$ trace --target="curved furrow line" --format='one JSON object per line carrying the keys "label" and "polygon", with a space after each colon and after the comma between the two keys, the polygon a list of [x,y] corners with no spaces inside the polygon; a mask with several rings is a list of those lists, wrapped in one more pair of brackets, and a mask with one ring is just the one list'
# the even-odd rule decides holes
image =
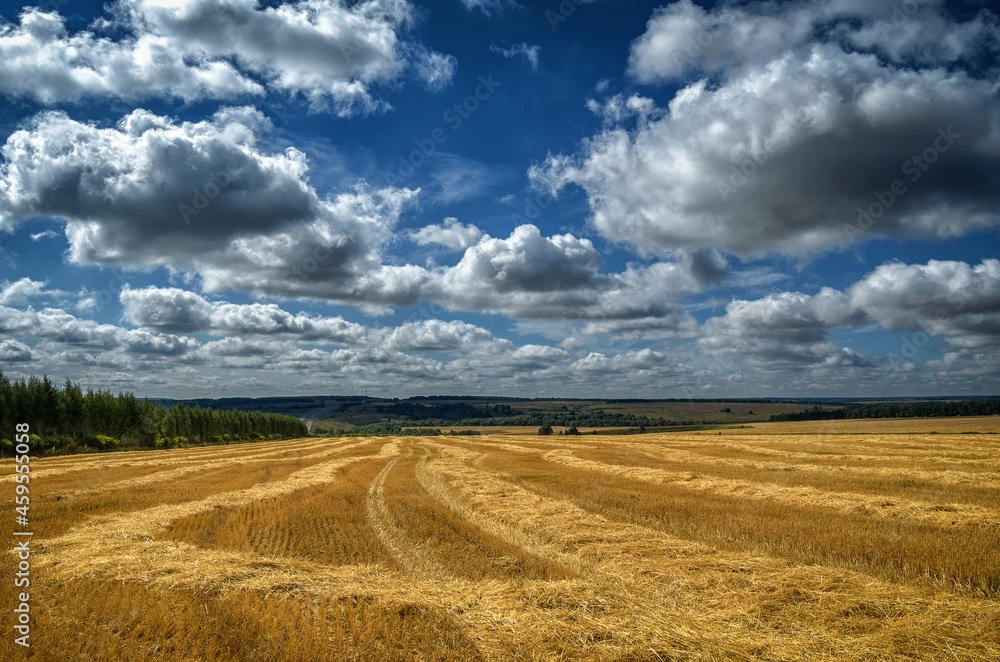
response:
{"label": "curved furrow line", "polygon": [[[139,583],[162,590],[256,591],[338,599],[374,598],[388,605],[430,606],[449,612],[489,662],[506,662],[527,649],[543,650],[552,644],[553,635],[577,643],[572,659],[621,659],[633,650],[632,642],[638,641],[690,651],[711,642],[711,637],[663,627],[663,622],[649,623],[653,614],[634,615],[635,603],[622,596],[597,590],[585,580],[508,582],[496,581],[473,582],[449,577],[431,579],[371,565],[329,567],[306,561],[279,559],[254,554],[209,550],[182,542],[135,541],[128,553],[88,557],[86,564],[46,563],[45,574],[55,580],[87,578]],[[156,557],[156,564],[142,564],[141,558]]]}
{"label": "curved furrow line", "polygon": [[[617,440],[613,437],[604,437],[602,447],[647,447],[662,451],[692,452],[696,455],[704,456],[713,449],[739,450],[747,453],[776,456],[781,458],[826,459],[837,453],[837,459],[921,461],[925,460],[946,463],[959,463],[973,461],[994,461],[997,455],[986,448],[970,453],[969,439],[960,443],[950,444],[940,435],[931,436],[927,450],[913,450],[909,452],[886,452],[884,437],[868,440],[845,442],[842,438],[819,439],[805,435],[726,435],[721,437],[703,434],[695,435],[684,435],[680,433],[649,433],[638,438],[642,441],[636,441],[636,437],[630,436]],[[947,451],[952,457],[942,455],[942,451]],[[902,445],[908,445],[912,442],[898,442]],[[774,449],[773,445],[786,446]]]}
{"label": "curved furrow line", "polygon": [[550,449],[597,449],[605,447],[600,445],[577,442],[565,442],[547,439],[543,441],[537,440],[530,442],[519,443],[515,440],[501,441],[478,441],[462,440],[465,444],[488,450],[506,450],[518,453],[526,453],[535,454]]}
{"label": "curved furrow line", "polygon": [[[223,464],[234,459],[249,460],[263,460],[269,458],[280,457],[291,452],[323,447],[322,441],[303,446],[287,447],[269,452],[259,453],[262,449],[254,445],[252,453],[242,449],[231,451],[222,456],[217,453],[205,453],[211,459],[189,458],[178,455],[169,455],[177,451],[133,451],[110,454],[94,460],[78,460],[79,456],[74,456],[74,460],[62,461],[54,466],[50,458],[32,459],[32,478],[46,478],[75,472],[97,470],[110,470],[129,467],[159,466],[174,467],[181,465],[192,465]],[[0,482],[8,482],[13,480],[13,475],[0,476]],[[218,447],[207,447],[211,449],[218,451]],[[285,444],[291,444],[296,440],[290,440]]]}
{"label": "curved furrow line", "polygon": [[993,445],[1000,443],[1000,436],[996,433],[984,432],[974,435],[965,435],[948,432],[936,434],[919,433],[886,435],[877,432],[853,433],[848,434],[840,433],[825,434],[821,433],[796,432],[787,434],[758,433],[731,435],[731,439],[759,440],[768,444],[786,444],[793,443],[798,446],[812,446],[820,449],[831,446],[866,453],[872,452],[873,447],[884,449],[884,456],[900,455],[904,457],[931,454],[939,451],[970,452],[970,444]]}
{"label": "curved furrow line", "polygon": [[415,471],[418,482],[432,497],[480,529],[499,538],[519,547],[529,554],[548,562],[553,562],[579,574],[592,570],[589,566],[582,565],[580,559],[565,553],[557,546],[546,542],[522,528],[508,525],[468,506],[447,487],[440,474],[428,469],[427,465],[430,449],[425,447],[425,455],[418,459]]}
{"label": "curved furrow line", "polygon": [[[829,457],[831,452],[843,453],[843,459],[884,459],[910,462],[931,461],[939,463],[957,464],[986,461],[1000,466],[1000,461],[996,461],[996,453],[985,450],[980,452],[971,452],[967,444],[953,447],[945,444],[937,445],[924,451],[905,453],[874,453],[873,444],[850,444],[836,443],[832,444],[804,440],[800,443],[795,443],[796,448],[812,446],[816,448],[815,452],[774,448],[762,444],[732,443],[727,440],[726,447],[751,453],[782,457],[811,459]],[[948,455],[943,455],[942,451],[954,451]],[[884,443],[879,439],[878,444]]]}
{"label": "curved furrow line", "polygon": [[[455,609],[454,600],[458,595],[475,596],[458,609],[460,622],[470,631],[480,633],[475,642],[487,659],[507,662],[514,652],[550,644],[553,632],[577,640],[581,652],[586,651],[587,659],[601,659],[604,653],[616,658],[628,651],[628,642],[638,640],[657,642],[670,641],[671,646],[689,650],[693,645],[689,637],[677,638],[674,633],[664,632],[662,615],[654,610],[642,615],[635,615],[636,596],[622,591],[613,577],[606,577],[604,582],[593,582],[593,568],[587,580],[536,581],[500,580],[471,581],[458,578],[430,558],[430,554],[421,543],[409,539],[395,523],[385,506],[382,491],[386,478],[401,458],[394,458],[373,481],[366,506],[376,531],[397,562],[418,579],[438,585],[437,596],[442,584],[451,587],[450,608]],[[702,645],[709,638],[698,635],[694,638]],[[426,475],[426,453],[420,460]],[[579,563],[570,562],[572,566],[581,567]],[[545,547],[535,545],[541,552]]]}
{"label": "curved furrow line", "polygon": [[247,588],[262,586],[294,588],[298,582],[292,578],[304,577],[327,583],[344,582],[358,593],[356,584],[396,574],[377,567],[329,567],[307,562],[235,552],[203,549],[189,543],[157,539],[156,535],[166,530],[176,520],[217,508],[236,507],[264,501],[336,479],[344,468],[352,463],[397,456],[401,445],[396,441],[387,444],[374,456],[335,459],[305,468],[280,481],[215,495],[201,501],[152,507],[138,512],[94,518],[58,537],[37,542],[40,550],[34,561],[54,576],[111,576],[126,581],[154,582],[168,587],[186,585],[208,586],[237,584]]}
{"label": "curved furrow line", "polygon": [[341,469],[353,463],[368,459],[395,456],[399,447],[399,442],[389,442],[373,457],[343,458],[320,463],[298,471],[280,481],[259,484],[249,488],[213,495],[203,500],[177,504],[168,504],[118,515],[96,517],[58,537],[44,540],[39,543],[46,555],[59,554],[80,563],[89,555],[113,549],[121,551],[131,543],[150,539],[167,528],[173,521],[216,508],[239,506],[286,494],[335,479]]}
{"label": "curved furrow line", "polygon": [[[41,541],[36,563],[48,577],[59,578],[84,576],[138,582],[163,588],[189,588],[223,590],[231,588],[338,596],[367,596],[404,604],[430,604],[450,611],[475,640],[487,659],[507,662],[515,652],[549,644],[553,631],[579,642],[579,651],[611,651],[617,656],[627,652],[630,640],[668,642],[688,650],[706,640],[700,635],[695,643],[647,622],[653,615],[635,618],[633,599],[589,585],[585,580],[544,581],[462,581],[412,558],[416,551],[401,553],[418,571],[405,575],[376,566],[330,567],[302,561],[272,558],[255,554],[205,549],[185,542],[159,540],[155,536],[177,519],[208,510],[257,502],[337,478],[344,465],[374,458],[342,458],[296,472],[284,481],[217,495],[199,502],[150,508],[137,513],[95,518],[57,538]],[[376,520],[388,516],[379,504],[379,488],[389,471],[385,468],[371,493]],[[389,468],[399,461],[400,442],[388,443],[376,457],[389,459]],[[605,623],[609,610],[621,616],[613,627]],[[389,530],[388,540],[398,535]],[[601,658],[599,652],[586,657]]]}
{"label": "curved furrow line", "polygon": [[[884,581],[852,570],[826,566],[799,566],[777,558],[743,553],[726,553],[637,525],[618,523],[583,510],[569,500],[545,497],[515,485],[502,474],[478,467],[484,455],[464,449],[441,447],[441,457],[427,462],[428,471],[439,475],[449,490],[461,491],[474,510],[488,514],[506,527],[519,528],[593,569],[591,584],[628,602],[627,614],[636,630],[656,625],[677,637],[676,623],[683,622],[690,643],[697,632],[714,632],[721,638],[705,646],[725,646],[739,640],[738,650],[768,650],[774,659],[800,659],[804,657],[844,657],[849,649],[860,655],[871,655],[869,632],[840,631],[836,642],[829,640],[829,619],[840,618],[846,605],[892,604],[894,616],[879,623],[888,632],[915,619],[950,614],[957,627],[967,632],[986,632],[1000,617],[999,604],[963,596],[938,594]],[[784,621],[759,618],[773,608],[775,603],[782,605]],[[934,650],[945,650],[946,640],[934,640]],[[803,641],[816,648],[811,653],[803,649]],[[992,650],[992,644],[983,642],[983,651]]]}
{"label": "curved furrow line", "polygon": [[[384,495],[385,478],[401,458],[397,457],[388,462],[372,481],[366,496],[366,513],[368,520],[379,539],[399,565],[416,576],[428,579],[450,577],[450,572],[435,562],[423,544],[410,538],[398,525],[386,506]],[[406,458],[412,456],[413,448],[409,447]]]}
{"label": "curved furrow line", "polygon": [[[75,489],[60,489],[53,493],[59,496],[70,496],[79,497],[105,493],[111,491],[158,484],[216,467],[248,466],[263,463],[273,463],[283,460],[295,461],[310,460],[319,460],[329,457],[333,457],[362,446],[369,445],[376,442],[366,440],[323,450],[313,453],[292,457],[276,459],[268,457],[254,456],[239,458],[203,461],[171,469],[164,469],[148,475],[103,484],[99,487]],[[164,466],[170,466],[174,463],[160,463]]]}
{"label": "curved furrow line", "polygon": [[569,450],[555,450],[544,454],[543,459],[567,466],[621,476],[646,482],[661,484],[671,483],[681,485],[691,490],[779,502],[794,506],[808,505],[848,513],[863,513],[868,516],[890,519],[902,519],[925,522],[941,526],[1000,526],[1000,512],[979,506],[964,504],[937,504],[918,500],[882,497],[842,492],[836,492],[810,487],[788,487],[763,484],[751,481],[700,476],[691,473],[611,464],[578,458]]}
{"label": "curved furrow line", "polygon": [[[426,580],[437,578],[464,592],[483,595],[461,608],[459,619],[469,630],[480,633],[477,643],[482,653],[490,660],[510,660],[513,652],[550,645],[553,632],[576,640],[581,651],[589,651],[587,659],[603,659],[600,650],[615,658],[628,651],[627,641],[671,637],[652,625],[641,618],[620,618],[633,610],[636,604],[609,580],[594,584],[592,567],[586,580],[531,581],[510,579],[472,581],[457,578],[454,574],[430,560],[430,555],[423,545],[407,539],[401,530],[386,527],[387,536],[382,540],[393,552],[394,559],[414,574]],[[573,571],[585,569],[575,559],[510,527],[496,526],[449,495],[434,473],[427,470],[428,447],[413,466],[418,482],[435,499],[438,494],[457,506],[460,514],[467,513],[484,524],[481,528],[503,540],[521,542],[545,562],[561,557]],[[387,467],[373,483],[374,504],[378,503],[382,486],[391,468]],[[612,610],[616,625],[610,627],[606,620]],[[372,516],[391,518],[385,511]],[[684,639],[684,648],[690,648],[691,643]]]}
{"label": "curved furrow line", "polygon": [[[905,477],[911,479],[919,479],[944,485],[989,487],[1000,486],[1000,478],[985,471],[980,472],[964,470],[933,470],[910,468],[905,469],[873,466],[834,466],[725,457],[677,449],[666,449],[647,444],[625,444],[611,448],[626,448],[658,460],[683,463],[691,462],[731,467],[778,471],[795,471],[800,473],[826,475],[835,474],[845,476],[895,478]],[[816,455],[800,454],[806,459],[816,459]],[[856,460],[861,461],[865,459],[859,456]],[[800,455],[789,453],[785,456]]]}
{"label": "curved furrow line", "polygon": [[883,453],[872,450],[876,444],[883,444],[880,438],[867,444],[845,444],[837,442],[830,444],[812,441],[803,441],[793,445],[798,448],[813,446],[815,451],[774,448],[761,444],[735,443],[725,442],[725,448],[760,455],[766,455],[784,458],[794,458],[810,460],[827,460],[834,458],[838,461],[895,461],[908,463],[932,462],[940,464],[975,464],[987,469],[1000,467],[1000,460],[996,459],[995,449],[985,449],[971,453],[968,444],[952,446],[938,443],[924,451],[918,451],[907,453]]}
{"label": "curved furrow line", "polygon": [[[487,470],[472,466],[483,457],[483,453],[452,447],[438,446],[442,454],[425,465],[429,473],[438,475],[438,481],[448,489],[460,491],[470,510],[490,519],[503,529],[521,530],[538,547],[559,550],[563,557],[590,572],[600,570],[605,563],[614,561],[616,544],[627,550],[638,540],[654,535],[662,549],[684,556],[712,553],[711,549],[703,545],[652,531],[648,528],[613,522],[599,515],[593,514],[567,500],[543,496],[509,482]],[[595,554],[599,546],[602,554]]]}
{"label": "curved furrow line", "polygon": [[73,455],[42,458],[38,461],[54,468],[63,468],[92,465],[109,466],[134,463],[138,460],[144,462],[149,461],[156,462],[161,461],[182,462],[195,461],[206,457],[214,459],[251,453],[266,453],[313,446],[323,442],[314,438],[301,438],[267,442],[241,442],[230,444],[154,450],[124,451],[94,455]]}
{"label": "curved furrow line", "polygon": [[[623,525],[583,511],[567,500],[539,496],[512,483],[496,473],[474,466],[484,455],[461,447],[426,442],[441,454],[425,458],[421,471],[477,515],[520,532],[542,552],[552,548],[591,572],[585,579],[557,581],[492,580],[475,582],[451,577],[398,572],[374,565],[334,567],[255,554],[211,550],[154,537],[176,519],[215,508],[257,503],[315,484],[336,480],[343,468],[353,462],[387,460],[369,491],[374,515],[391,520],[381,491],[405,448],[403,441],[391,440],[374,456],[338,458],[302,469],[281,481],[216,495],[198,502],[160,506],[133,513],[95,518],[57,538],[41,541],[36,561],[48,578],[81,576],[145,583],[161,589],[182,588],[222,591],[241,589],[325,597],[370,596],[385,603],[436,606],[449,611],[489,661],[504,662],[525,653],[536,659],[703,659],[873,656],[868,631],[844,631],[831,638],[827,620],[834,609],[890,604],[897,615],[878,623],[888,630],[930,610],[966,637],[970,622],[998,623],[1000,606],[990,609],[977,602],[946,596],[928,600],[923,594],[835,568],[793,568],[774,559],[724,553],[634,525]],[[791,611],[788,619],[770,619],[766,615],[778,605]],[[997,652],[984,642],[982,660]],[[946,650],[936,639],[929,651]]]}

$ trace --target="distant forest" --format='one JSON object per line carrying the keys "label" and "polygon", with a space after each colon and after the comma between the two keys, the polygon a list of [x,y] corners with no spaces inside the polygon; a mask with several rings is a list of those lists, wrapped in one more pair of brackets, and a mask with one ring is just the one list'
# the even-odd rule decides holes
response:
{"label": "distant forest", "polygon": [[[450,426],[486,427],[490,426],[563,427],[650,429],[703,425],[709,422],[704,420],[669,420],[663,417],[612,411],[528,411],[517,409],[508,404],[482,405],[459,401],[439,404],[418,404],[414,402],[379,402],[374,409],[385,417],[382,422],[354,426],[349,434],[399,434],[408,427],[432,428]],[[890,403],[848,404],[841,409],[826,409],[816,406],[801,412],[772,414],[769,421],[791,421],[859,418],[887,418],[928,416],[989,415],[1000,412],[1000,400],[976,400],[927,403]],[[608,403],[633,402],[624,400],[608,401]],[[743,402],[738,400],[730,399],[718,402]],[[758,400],[745,400],[752,403],[762,402]]]}
{"label": "distant forest", "polygon": [[306,426],[299,418],[271,413],[212,410],[180,404],[168,408],[157,402],[136,399],[131,393],[112,394],[108,391],[86,391],[67,380],[63,389],[57,387],[46,377],[13,382],[0,371],[0,456],[12,456],[15,425],[22,422],[30,425],[32,455],[43,455],[92,451],[161,448],[240,441],[271,440],[309,436]]}
{"label": "distant forest", "polygon": [[972,401],[957,401],[907,404],[891,403],[871,405],[849,405],[839,409],[823,409],[817,406],[800,412],[779,413],[771,415],[769,420],[773,422],[788,421],[860,419],[877,418],[944,417],[965,416],[979,416],[1000,414],[1000,400],[974,400]]}

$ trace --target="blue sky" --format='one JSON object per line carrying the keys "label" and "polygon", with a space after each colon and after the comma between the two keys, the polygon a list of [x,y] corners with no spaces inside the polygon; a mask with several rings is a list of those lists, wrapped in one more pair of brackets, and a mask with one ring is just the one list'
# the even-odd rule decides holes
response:
{"label": "blue sky", "polygon": [[1000,100],[997,92],[1000,19],[988,3],[931,0],[695,3],[457,0],[259,2],[255,0],[51,0],[39,7],[0,2],[0,369],[14,377],[39,374],[142,395],[176,397],[365,392],[386,397],[434,393],[488,393],[526,396],[683,397],[882,396],[997,393],[1000,358]]}

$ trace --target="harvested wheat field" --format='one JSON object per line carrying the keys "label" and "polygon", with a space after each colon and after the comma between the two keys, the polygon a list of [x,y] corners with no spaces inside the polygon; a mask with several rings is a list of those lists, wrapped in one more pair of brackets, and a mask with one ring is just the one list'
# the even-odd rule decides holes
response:
{"label": "harvested wheat field", "polygon": [[[0,644],[0,659],[81,660],[905,660],[1000,660],[1000,418],[756,425],[728,430],[619,436],[514,436],[313,439],[222,447],[32,460],[32,484],[31,649],[15,646],[10,631]],[[3,583],[10,615],[14,564],[5,562]]]}

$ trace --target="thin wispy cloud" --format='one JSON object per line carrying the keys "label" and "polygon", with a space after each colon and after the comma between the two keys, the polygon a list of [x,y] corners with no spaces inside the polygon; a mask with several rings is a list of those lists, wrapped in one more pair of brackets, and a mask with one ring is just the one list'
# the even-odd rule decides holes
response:
{"label": "thin wispy cloud", "polygon": [[491,44],[490,48],[491,52],[497,53],[507,58],[522,58],[530,64],[532,69],[537,69],[539,62],[539,56],[541,49],[541,45],[531,45],[523,43],[504,45]]}

